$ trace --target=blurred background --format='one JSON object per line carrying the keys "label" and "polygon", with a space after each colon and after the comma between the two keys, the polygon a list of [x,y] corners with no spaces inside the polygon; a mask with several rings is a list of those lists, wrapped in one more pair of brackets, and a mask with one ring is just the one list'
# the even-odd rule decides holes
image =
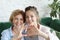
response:
{"label": "blurred background", "polygon": [[39,12],[41,18],[42,17],[49,17],[51,15],[49,14],[51,10],[49,6],[47,5],[50,4],[54,1],[52,0],[0,0],[0,22],[5,22],[9,21],[9,18],[12,11],[16,9],[20,9],[24,10],[26,8],[24,7],[31,6],[36,6]]}
{"label": "blurred background", "polygon": [[[28,6],[33,6],[37,7],[37,8],[39,12],[40,19],[40,23],[49,27],[52,28],[51,31],[51,33],[54,29],[56,32],[56,34],[59,38],[60,40],[60,0],[0,0],[0,33],[5,29],[9,28],[11,25],[9,21],[9,17],[10,17],[12,11],[16,9],[26,10],[24,9]],[[0,35],[1,37],[1,33]]]}

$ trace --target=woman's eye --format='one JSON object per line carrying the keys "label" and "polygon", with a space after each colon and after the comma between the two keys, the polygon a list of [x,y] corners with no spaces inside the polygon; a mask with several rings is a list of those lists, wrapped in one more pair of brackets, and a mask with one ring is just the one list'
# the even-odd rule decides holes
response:
{"label": "woman's eye", "polygon": [[35,16],[30,16],[33,17]]}
{"label": "woman's eye", "polygon": [[18,20],[18,18],[15,18],[15,20]]}
{"label": "woman's eye", "polygon": [[24,20],[22,18],[19,20]]}

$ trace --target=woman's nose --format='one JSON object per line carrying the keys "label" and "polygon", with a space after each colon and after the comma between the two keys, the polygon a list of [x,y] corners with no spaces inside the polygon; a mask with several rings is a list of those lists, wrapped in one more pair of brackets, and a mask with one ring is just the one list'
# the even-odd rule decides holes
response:
{"label": "woman's nose", "polygon": [[29,16],[29,21],[31,21],[31,18]]}
{"label": "woman's nose", "polygon": [[16,22],[19,24],[21,24],[21,21],[19,20]]}

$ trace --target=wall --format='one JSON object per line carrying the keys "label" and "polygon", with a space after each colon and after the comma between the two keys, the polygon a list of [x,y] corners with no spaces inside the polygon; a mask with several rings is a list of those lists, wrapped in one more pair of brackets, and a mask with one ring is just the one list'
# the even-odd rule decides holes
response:
{"label": "wall", "polygon": [[32,6],[36,6],[39,12],[40,16],[40,17],[44,17],[49,16],[50,11],[50,7],[49,9],[48,4],[50,4],[54,1],[52,0],[0,0],[0,22],[5,22],[9,21],[9,18],[12,11],[16,9],[20,9],[24,10],[25,8],[26,7],[31,5]]}

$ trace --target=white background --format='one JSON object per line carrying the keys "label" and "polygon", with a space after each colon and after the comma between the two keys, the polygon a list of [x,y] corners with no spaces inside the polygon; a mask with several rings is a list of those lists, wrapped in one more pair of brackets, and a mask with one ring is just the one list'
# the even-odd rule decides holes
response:
{"label": "white background", "polygon": [[49,4],[50,4],[54,1],[52,0],[0,0],[0,22],[5,22],[9,21],[9,17],[10,17],[12,11],[16,9],[19,9],[24,10],[26,8],[24,7],[31,6],[36,6],[39,12],[40,16],[40,18],[44,17],[49,16],[50,11],[51,11],[48,5]]}

